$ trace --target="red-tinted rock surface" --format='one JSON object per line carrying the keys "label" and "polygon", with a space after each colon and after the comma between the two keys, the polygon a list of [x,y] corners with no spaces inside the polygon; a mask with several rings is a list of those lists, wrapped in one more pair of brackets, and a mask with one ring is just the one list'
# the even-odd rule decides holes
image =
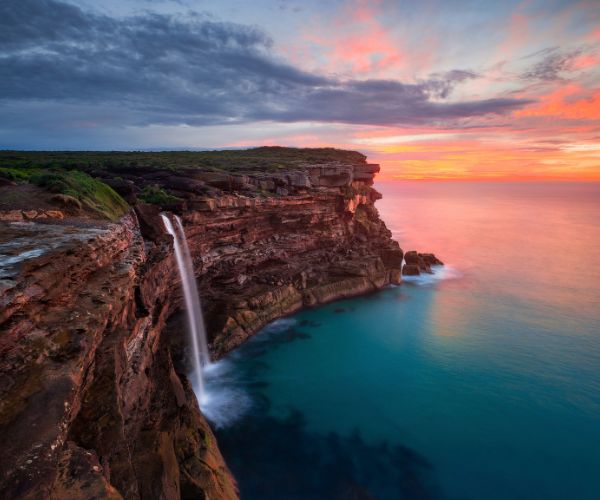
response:
{"label": "red-tinted rock surface", "polygon": [[276,198],[257,199],[229,196],[207,199],[205,208],[187,211],[183,215],[187,235],[199,276],[200,293],[204,301],[215,356],[221,356],[271,320],[300,308],[374,290],[399,281],[402,252],[379,217],[369,195],[358,195],[348,198],[342,197],[336,187],[333,192],[327,190]]}
{"label": "red-tinted rock surface", "polygon": [[430,253],[423,253],[418,255],[423,259],[425,263],[431,266],[432,265],[443,265],[443,262],[437,258],[434,254]]}
{"label": "red-tinted rock surface", "polygon": [[0,463],[0,498],[14,499],[155,498],[237,498],[236,487],[220,455],[211,431],[202,417],[186,380],[173,370],[169,344],[161,332],[170,313],[178,307],[177,294],[171,294],[168,285],[177,283],[167,243],[153,252],[163,257],[153,265],[148,258],[135,216],[127,215],[117,225],[95,221],[89,225],[52,225],[37,223],[1,226],[0,230],[10,237],[1,244],[2,279],[0,283],[0,430],[4,439]]}
{"label": "red-tinted rock surface", "polygon": [[[181,306],[181,294],[170,240],[157,220],[158,210],[141,205],[114,225],[97,220],[76,223],[67,217],[59,222],[1,223],[0,258],[4,264],[0,284],[0,431],[3,437],[0,485],[0,498],[199,498],[224,499],[237,497],[236,485],[221,457],[212,432],[200,413],[180,363],[180,339],[165,336],[165,324]],[[222,356],[273,319],[307,306],[368,292],[399,281],[403,253],[378,215],[373,202],[381,196],[370,186],[379,166],[361,163],[306,166],[289,172],[229,174],[193,171],[194,184],[181,182],[188,173],[165,172],[168,185],[186,193],[184,202],[169,207],[181,211],[205,309],[213,357]],[[255,194],[258,188],[270,194]]]}
{"label": "red-tinted rock surface", "polygon": [[402,268],[402,275],[411,276],[419,275],[423,272],[430,274],[432,274],[431,265],[443,265],[443,262],[437,258],[433,253],[419,253],[413,250],[411,251],[407,251],[404,256],[406,265]]}
{"label": "red-tinted rock surface", "polygon": [[420,270],[418,265],[416,264],[405,264],[403,267],[402,271],[402,275],[407,276],[419,276],[420,274]]}

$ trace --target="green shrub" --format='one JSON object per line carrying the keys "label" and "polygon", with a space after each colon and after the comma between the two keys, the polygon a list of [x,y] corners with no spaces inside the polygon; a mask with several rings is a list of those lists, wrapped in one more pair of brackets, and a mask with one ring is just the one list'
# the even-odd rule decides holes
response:
{"label": "green shrub", "polygon": [[181,198],[176,197],[168,193],[157,184],[144,187],[141,193],[138,197],[144,202],[154,204],[161,205],[179,202],[182,201]]}
{"label": "green shrub", "polygon": [[37,170],[22,168],[0,167],[0,177],[16,182],[28,181],[32,174],[34,174]]}
{"label": "green shrub", "polygon": [[145,168],[172,170],[197,168],[208,171],[246,172],[261,171],[278,171],[310,164],[316,165],[334,162],[346,164],[365,164],[366,157],[359,152],[340,150],[332,148],[309,148],[259,147],[250,149],[238,150],[205,151],[119,152],[71,151],[44,151],[34,152],[12,151],[0,151],[0,167],[35,167],[48,169],[58,166],[69,169],[76,169],[91,172],[96,169],[109,170],[126,167],[143,172]]}
{"label": "green shrub", "polygon": [[66,171],[62,170],[45,170],[34,173],[30,178],[30,182],[52,192],[71,196],[79,200],[83,205],[104,216],[114,221],[123,215],[130,208],[124,199],[107,185],[83,172],[75,170]]}

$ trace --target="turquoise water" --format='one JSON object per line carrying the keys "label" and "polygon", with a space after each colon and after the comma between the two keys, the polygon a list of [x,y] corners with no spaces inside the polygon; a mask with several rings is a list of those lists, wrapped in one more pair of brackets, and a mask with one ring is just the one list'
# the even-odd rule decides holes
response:
{"label": "turquoise water", "polygon": [[467,499],[600,499],[600,268],[596,261],[600,253],[600,186],[571,184],[388,183],[376,186],[385,196],[378,204],[381,215],[405,250],[433,251],[448,265],[436,271],[434,278],[418,279],[368,296],[329,304],[274,322],[207,374],[214,405],[207,409],[226,459],[238,481],[243,499],[430,498]]}

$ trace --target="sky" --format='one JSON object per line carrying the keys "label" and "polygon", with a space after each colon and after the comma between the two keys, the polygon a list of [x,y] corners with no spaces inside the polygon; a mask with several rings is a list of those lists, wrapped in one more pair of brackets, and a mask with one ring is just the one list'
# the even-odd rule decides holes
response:
{"label": "sky", "polygon": [[266,145],[309,147],[329,146],[358,150],[382,166],[382,179],[569,180],[600,180],[600,1],[393,0],[217,0],[0,0],[0,149],[118,150],[239,148]]}

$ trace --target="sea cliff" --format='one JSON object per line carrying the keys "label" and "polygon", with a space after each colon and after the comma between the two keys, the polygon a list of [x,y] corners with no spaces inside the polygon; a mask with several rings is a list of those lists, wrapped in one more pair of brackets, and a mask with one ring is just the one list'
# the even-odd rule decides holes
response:
{"label": "sea cliff", "polygon": [[[368,163],[361,153],[330,150],[298,150],[279,148],[259,148],[244,156],[220,157],[208,153],[197,161],[191,152],[166,165],[159,153],[148,162],[122,155],[86,157],[65,154],[52,160],[62,169],[55,172],[71,189],[54,188],[44,163],[41,174],[26,154],[2,159],[5,171],[0,208],[0,257],[2,264],[0,279],[0,430],[5,439],[0,466],[0,496],[4,498],[237,498],[237,489],[187,380],[184,326],[181,316],[182,299],[171,240],[160,221],[160,211],[177,213],[183,219],[206,316],[212,358],[222,357],[270,321],[303,308],[375,290],[399,281],[403,254],[374,207],[380,195],[371,185],[380,166]],[[6,163],[24,161],[14,169]],[[73,170],[87,177],[73,178]],[[74,187],[85,186],[84,196]]]}

